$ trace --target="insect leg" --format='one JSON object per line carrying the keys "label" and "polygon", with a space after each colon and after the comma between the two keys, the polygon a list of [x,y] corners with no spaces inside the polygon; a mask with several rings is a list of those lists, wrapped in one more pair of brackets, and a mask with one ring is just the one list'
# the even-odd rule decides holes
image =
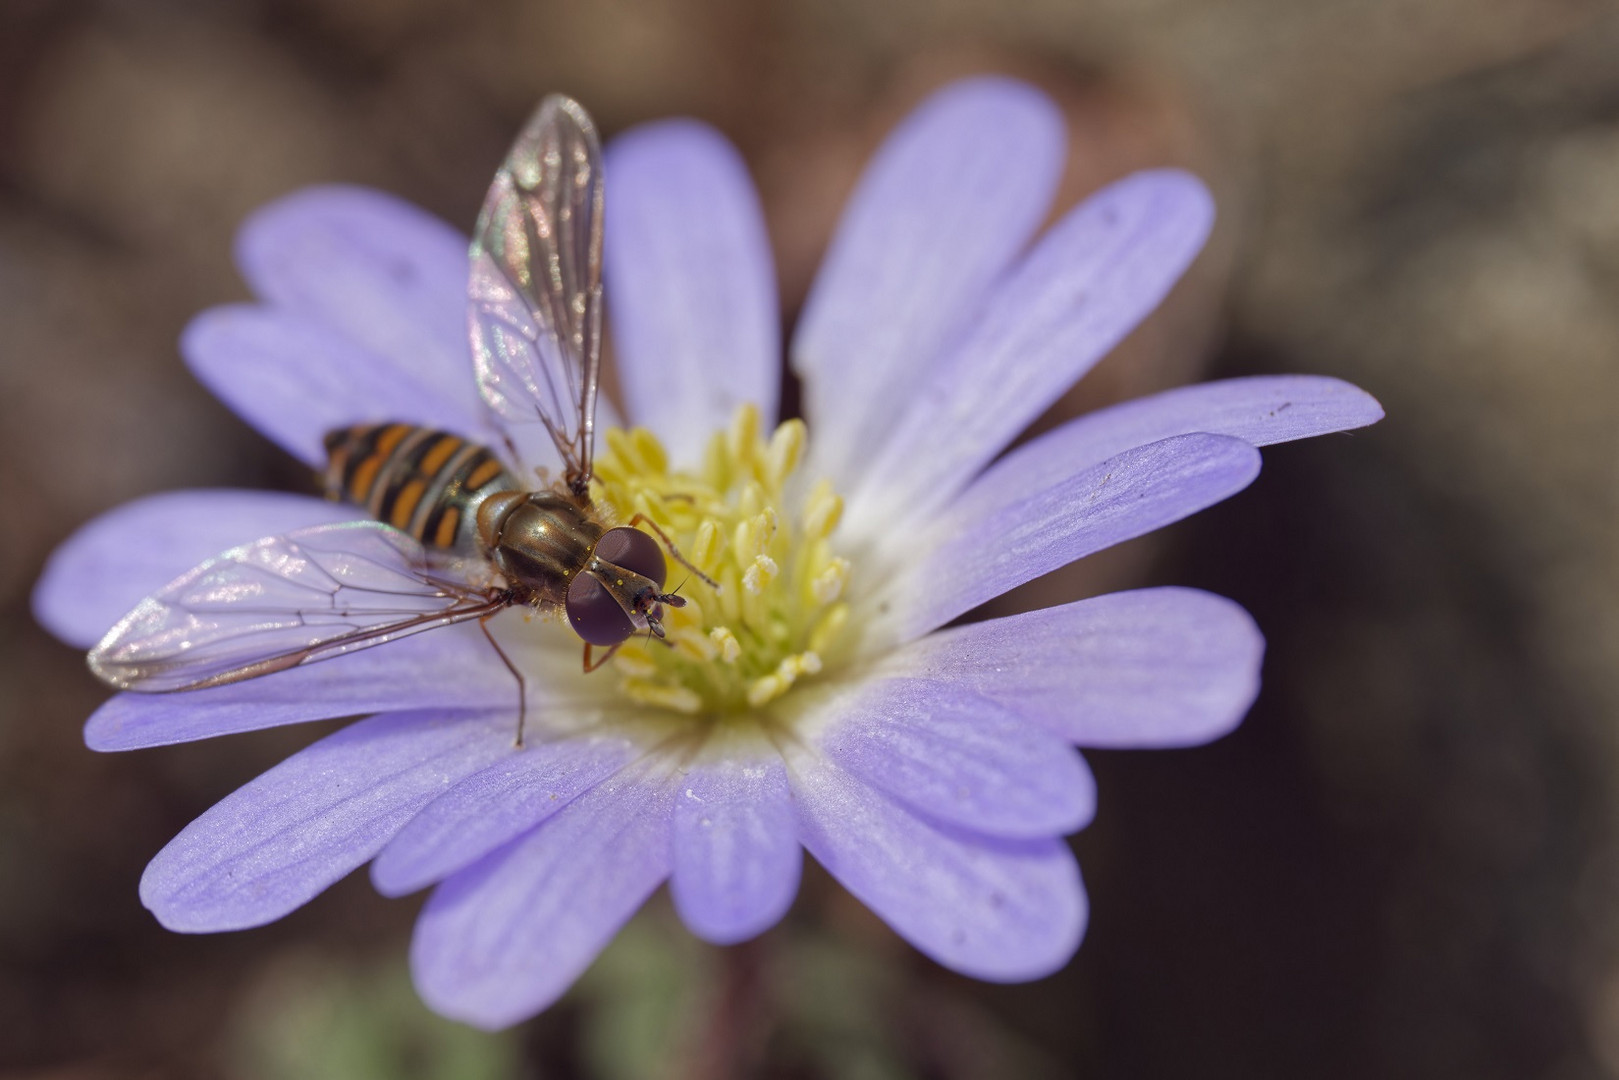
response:
{"label": "insect leg", "polygon": [[609,661],[621,646],[622,642],[613,644],[596,662],[592,663],[592,645],[586,641],[584,645],[583,660],[583,672],[589,674]]}
{"label": "insect leg", "polygon": [[628,524],[633,527],[644,523],[654,531],[663,542],[672,557],[711,588],[718,590],[720,585],[690,562],[680,553],[667,534],[654,522],[644,514],[636,513]]}
{"label": "insect leg", "polygon": [[479,619],[480,628],[484,635],[518,683],[519,689],[519,711],[515,742],[515,746],[520,749],[523,745],[523,738],[526,715],[526,682],[523,675],[507,655],[493,636],[487,625],[489,621],[497,612],[492,612]]}

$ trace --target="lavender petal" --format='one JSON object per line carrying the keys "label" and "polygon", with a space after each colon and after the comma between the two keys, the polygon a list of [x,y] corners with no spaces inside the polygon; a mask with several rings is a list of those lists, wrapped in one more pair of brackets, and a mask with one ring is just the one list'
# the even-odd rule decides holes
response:
{"label": "lavender petal", "polygon": [[592,789],[533,830],[446,881],[432,894],[417,924],[410,955],[416,984],[424,1001],[443,1015],[489,1030],[507,1027],[549,1006],[564,992],[669,873],[671,780],[644,767],[631,767]]}
{"label": "lavender petal", "polygon": [[[362,421],[399,421],[450,430],[487,445],[497,438],[479,405],[465,394],[451,395],[431,373],[415,370],[401,355],[375,352],[302,313],[265,306],[231,305],[209,309],[192,320],[181,338],[181,349],[195,377],[244,419],[315,469],[326,461],[324,434]],[[463,356],[461,380],[471,387],[470,360]]]}
{"label": "lavender petal", "polygon": [[851,892],[919,950],[941,964],[963,974],[990,981],[1011,982],[1038,978],[1056,971],[1073,955],[1083,934],[1088,909],[1076,862],[1063,841],[991,839],[931,821],[907,810],[833,764],[807,751],[788,759],[802,841],[814,857]]}
{"label": "lavender petal", "polygon": [[288,494],[219,489],[169,492],[124,503],[83,526],[53,551],[35,588],[32,602],[36,620],[68,644],[89,648],[140,601],[202,561],[240,543],[309,526],[349,520],[357,516],[355,509],[318,499]]}
{"label": "lavender petal", "polygon": [[1366,426],[1383,418],[1383,409],[1369,394],[1346,382],[1329,377],[1292,375],[1235,378],[1175,389],[1105,408],[1071,421],[1015,449],[993,464],[976,483],[970,513],[991,513],[1073,473],[1124,451],[1178,435],[1200,432],[1236,437],[1258,447]]}
{"label": "lavender petal", "polygon": [[387,358],[393,373],[428,388],[459,415],[483,415],[470,369],[466,308],[469,269],[467,236],[422,210],[387,193],[364,188],[334,185],[306,188],[260,208],[244,224],[237,237],[237,262],[256,295],[270,304],[332,330],[375,356]]}
{"label": "lavender petal", "polygon": [[1162,527],[1230,496],[1248,485],[1259,471],[1259,452],[1244,441],[1223,436],[1196,434],[1164,440],[1120,454],[988,515],[961,510],[976,504],[976,486],[968,489],[960,503],[937,518],[928,531],[941,540],[919,558],[912,552],[885,588],[865,600],[879,609],[868,630],[870,642],[907,643],[1014,587],[1093,552]]}
{"label": "lavender petal", "polygon": [[887,678],[868,681],[824,706],[836,716],[814,740],[824,754],[850,774],[936,820],[992,836],[1035,839],[1075,832],[1090,822],[1095,810],[1095,784],[1078,755],[1051,731],[946,678],[933,679]]}
{"label": "lavender petal", "polygon": [[1171,169],[1138,173],[1101,190],[1065,216],[995,288],[984,310],[923,385],[913,387],[905,408],[863,470],[864,484],[846,489],[848,527],[859,532],[891,517],[888,508],[897,502],[922,515],[947,504],[990,461],[1156,307],[1202,247],[1214,219],[1212,198],[1197,178]]}
{"label": "lavender petal", "polygon": [[677,462],[696,466],[712,433],[727,427],[738,403],[758,404],[767,425],[774,424],[779,394],[780,335],[774,269],[761,209],[745,165],[731,144],[712,128],[688,119],[644,125],[614,139],[605,152],[608,202],[603,261],[621,383],[632,422],[655,430]]}
{"label": "lavender petal", "polygon": [[148,866],[140,884],[141,900],[167,928],[184,932],[211,932],[259,926],[287,914],[372,857],[413,814],[446,787],[510,750],[509,728],[503,715],[429,711],[384,715],[361,721],[305,749],[224,799],[181,832]]}
{"label": "lavender petal", "polygon": [[920,680],[939,686],[939,693],[977,693],[1081,746],[1111,748],[1159,748],[1195,745],[1223,736],[1242,719],[1258,692],[1264,640],[1250,616],[1234,602],[1206,592],[1182,588],[1155,588],[1107,595],[1045,609],[938,631],[899,649],[879,669],[884,677]]}
{"label": "lavender petal", "polygon": [[[244,682],[177,694],[121,693],[106,701],[86,723],[85,741],[92,750],[115,751],[171,744],[295,723],[376,712],[428,708],[481,708],[506,710],[514,732],[518,690],[515,682],[475,625],[444,629]],[[530,705],[537,704],[538,687],[530,686]]]}
{"label": "lavender petal", "polygon": [[785,914],[797,893],[802,862],[785,768],[779,756],[746,760],[718,757],[691,766],[679,786],[673,814],[673,869],[670,891],[679,914],[694,934],[714,944],[730,944],[746,940],[775,924]]}
{"label": "lavender petal", "polygon": [[373,885],[386,896],[401,896],[441,881],[552,816],[590,788],[620,771],[635,758],[635,746],[625,739],[608,736],[581,736],[546,742],[532,736],[523,750],[499,761],[437,797],[390,841],[371,868]]}
{"label": "lavender petal", "polygon": [[892,133],[871,162],[845,210],[804,309],[790,352],[794,370],[805,380],[805,412],[814,436],[810,473],[829,476],[847,492],[891,429],[893,407],[917,394],[939,352],[974,319],[982,301],[1034,232],[1050,205],[1065,159],[1065,125],[1056,107],[1037,89],[1005,78],[979,78],[955,83],[929,98]]}

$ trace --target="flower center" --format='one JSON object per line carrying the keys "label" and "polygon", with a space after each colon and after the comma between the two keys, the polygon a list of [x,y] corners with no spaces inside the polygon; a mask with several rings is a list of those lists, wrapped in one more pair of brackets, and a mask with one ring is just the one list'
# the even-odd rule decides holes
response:
{"label": "flower center", "polygon": [[831,538],[842,514],[843,502],[825,479],[806,488],[794,474],[803,457],[807,429],[801,420],[787,420],[766,436],[754,405],[740,406],[729,428],[712,436],[698,472],[670,471],[663,445],[646,429],[607,430],[605,452],[595,460],[591,498],[625,520],[640,512],[662,528],[687,560],[720,585],[717,591],[670,559],[670,587],[687,600],[686,606],[664,608],[665,643],[638,637],[623,644],[612,661],[624,693],[638,702],[689,715],[734,719],[765,707],[836,657],[850,611],[842,598],[850,563],[833,553]]}

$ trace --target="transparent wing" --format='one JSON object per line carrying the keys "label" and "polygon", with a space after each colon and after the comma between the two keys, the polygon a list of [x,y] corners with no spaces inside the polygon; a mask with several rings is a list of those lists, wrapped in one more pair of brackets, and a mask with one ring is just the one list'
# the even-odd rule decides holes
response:
{"label": "transparent wing", "polygon": [[305,529],[236,547],[201,564],[145,600],[113,627],[88,655],[90,667],[101,679],[121,689],[155,692],[196,689],[231,683],[334,657],[413,634],[492,614],[508,604],[503,594],[435,573],[422,546],[401,531],[375,522],[348,522]]}
{"label": "transparent wing", "polygon": [[558,448],[569,485],[582,494],[591,474],[594,416],[599,374],[601,311],[602,188],[601,148],[593,123],[581,107],[569,98],[553,94],[540,105],[496,174],[481,211],[470,252],[469,323],[477,380],[485,401],[508,422],[543,422]]}

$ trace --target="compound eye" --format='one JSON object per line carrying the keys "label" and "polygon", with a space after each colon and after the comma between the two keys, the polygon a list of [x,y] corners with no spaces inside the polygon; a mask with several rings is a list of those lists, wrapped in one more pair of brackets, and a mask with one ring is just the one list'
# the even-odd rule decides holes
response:
{"label": "compound eye", "polygon": [[661,592],[667,579],[667,569],[662,550],[652,537],[632,527],[621,526],[606,530],[598,540],[593,551],[596,557],[650,579]]}
{"label": "compound eye", "polygon": [[565,603],[565,608],[570,624],[580,638],[592,645],[601,646],[615,645],[629,638],[635,631],[634,624],[606,588],[591,573],[579,572],[570,583]]}

